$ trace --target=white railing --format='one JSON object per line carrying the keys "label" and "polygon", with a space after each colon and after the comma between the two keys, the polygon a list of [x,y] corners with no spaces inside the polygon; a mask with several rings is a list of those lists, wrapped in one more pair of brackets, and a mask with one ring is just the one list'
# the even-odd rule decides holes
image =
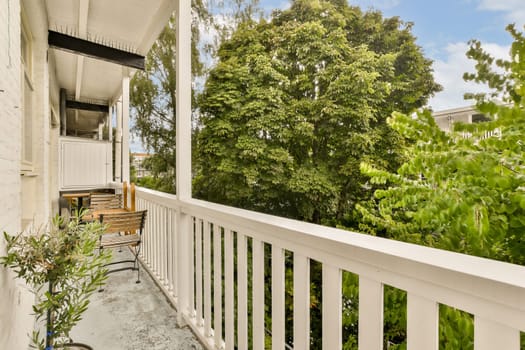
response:
{"label": "white railing", "polygon": [[[163,290],[177,308],[182,321],[190,326],[208,349],[248,349],[248,343],[255,350],[265,349],[265,335],[271,334],[272,349],[285,349],[285,256],[293,255],[293,341],[295,349],[308,349],[310,341],[310,260],[322,263],[322,342],[324,350],[336,350],[342,348],[341,302],[342,298],[341,271],[349,271],[359,275],[359,349],[383,349],[383,286],[388,285],[407,291],[407,343],[410,350],[438,350],[439,303],[455,307],[474,315],[474,346],[476,350],[520,350],[520,331],[525,330],[525,267],[330,228],[191,199],[182,201],[171,195],[145,189],[137,188],[137,207],[148,211],[142,260]],[[265,325],[265,260],[271,258],[271,293],[271,330]],[[250,335],[248,322],[252,322]]]}

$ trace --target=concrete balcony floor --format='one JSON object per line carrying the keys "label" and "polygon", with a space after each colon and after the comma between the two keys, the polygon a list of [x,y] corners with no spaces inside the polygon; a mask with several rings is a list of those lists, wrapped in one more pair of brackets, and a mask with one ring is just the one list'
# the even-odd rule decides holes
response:
{"label": "concrete balcony floor", "polygon": [[[202,350],[203,348],[188,327],[179,328],[176,323],[177,312],[167,300],[164,295],[148,274],[145,269],[141,267],[141,284],[136,284],[136,271],[127,270],[110,274],[103,292],[98,292],[93,295],[88,309],[79,323],[73,330],[71,336],[74,341],[89,345],[95,350],[142,350],[146,349],[157,350]],[[119,259],[128,255],[132,258],[130,253],[125,249],[121,252],[114,250],[113,257]]]}

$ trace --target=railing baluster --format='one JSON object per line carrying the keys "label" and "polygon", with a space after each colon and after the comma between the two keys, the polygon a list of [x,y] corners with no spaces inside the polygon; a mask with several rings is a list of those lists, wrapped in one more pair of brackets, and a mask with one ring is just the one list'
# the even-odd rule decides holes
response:
{"label": "railing baluster", "polygon": [[234,282],[233,241],[233,232],[229,229],[225,228],[224,237],[225,280],[225,350],[233,350],[234,348]]}
{"label": "railing baluster", "polygon": [[264,350],[265,346],[265,305],[264,294],[265,290],[264,271],[264,243],[259,240],[252,239],[252,250],[253,252],[252,257],[253,261],[252,288],[253,299],[252,303],[253,307],[253,316],[252,314],[253,325],[252,329],[253,333],[253,350]]}
{"label": "railing baluster", "polygon": [[220,349],[222,345],[222,288],[223,290],[222,281],[222,241],[221,226],[215,225],[213,232],[214,260],[214,330],[215,348]]}
{"label": "railing baluster", "polygon": [[[178,290],[184,286],[181,285],[187,283],[189,316],[192,317],[196,317],[195,310],[195,285],[196,281],[195,266],[196,256],[195,247],[197,227],[196,226],[198,221],[196,217],[190,216],[188,220],[189,222],[189,228],[187,233],[182,231],[177,230],[177,250],[174,252],[178,253],[179,245],[182,240],[180,235],[187,234],[188,265],[187,267],[188,271],[188,281],[182,279],[179,273],[177,275],[176,282],[177,280]],[[176,260],[177,269],[177,273],[180,265],[185,264],[180,258]],[[175,215],[175,219],[177,223],[177,227],[181,227],[182,223],[179,220],[179,216]],[[175,256],[178,257],[179,253]]]}
{"label": "railing baluster", "polygon": [[177,214],[175,210],[171,210],[171,234],[173,238],[172,242],[173,246],[171,259],[173,263],[172,276],[171,276],[173,283],[173,294],[176,298],[177,294],[178,286],[180,277],[177,273],[179,264],[178,254],[177,254],[179,238],[178,239],[179,233],[179,226],[177,220]]}
{"label": "railing baluster", "polygon": [[158,206],[155,204],[153,204],[153,208],[154,228],[153,232],[154,236],[154,249],[152,257],[154,262],[153,267],[155,273],[158,278],[159,274],[159,245],[160,241],[159,232],[159,223]]}
{"label": "railing baluster", "polygon": [[412,350],[422,349],[437,350],[439,346],[438,328],[439,326],[439,310],[437,302],[422,297],[409,292],[407,298],[407,349]]}
{"label": "railing baluster", "polygon": [[359,320],[358,339],[359,349],[370,350],[383,350],[383,286],[380,282],[367,278],[363,276],[359,276]]}
{"label": "railing baluster", "polygon": [[478,316],[475,316],[474,331],[474,350],[491,350],[495,349],[500,350],[520,350],[520,331],[496,322],[488,320]]}
{"label": "railing baluster", "polygon": [[337,350],[342,348],[342,303],[341,270],[337,267],[331,266],[326,263],[323,263],[322,274],[322,346],[323,350]]}
{"label": "railing baluster", "polygon": [[272,323],[272,350],[285,350],[285,270],[284,249],[272,244]]}
{"label": "railing baluster", "polygon": [[173,253],[175,245],[174,242],[174,229],[173,222],[172,209],[168,207],[167,210],[167,216],[166,220],[167,228],[167,243],[168,265],[168,289],[173,292],[174,288],[174,273],[173,275],[174,267],[174,262],[173,258],[174,254]]}
{"label": "railing baluster", "polygon": [[206,221],[204,223],[204,290],[204,321],[205,335],[206,337],[211,336],[211,270],[211,254],[210,233],[210,229],[211,223]]}
{"label": "railing baluster", "polygon": [[168,285],[167,272],[167,241],[166,208],[161,205],[160,210],[161,221],[160,221],[162,228],[162,241],[159,243],[162,249],[161,254],[162,266],[161,275],[161,279],[164,283],[164,285]]}
{"label": "railing baluster", "polygon": [[294,253],[293,274],[293,278],[294,292],[293,296],[294,304],[293,310],[294,330],[294,348],[308,350],[310,343],[310,275],[309,258],[298,253]]}
{"label": "railing baluster", "polygon": [[247,245],[246,236],[240,233],[237,233],[237,266],[238,288],[238,293],[237,307],[238,315],[237,319],[238,321],[237,328],[238,340],[237,345],[238,349],[248,349],[248,318],[247,295],[248,288],[247,279]]}
{"label": "railing baluster", "polygon": [[203,220],[199,218],[196,222],[195,236],[196,270],[195,276],[196,280],[196,309],[197,325],[201,326],[203,323],[203,303],[202,294],[203,287],[202,283],[203,279],[203,265],[202,242],[202,236]]}

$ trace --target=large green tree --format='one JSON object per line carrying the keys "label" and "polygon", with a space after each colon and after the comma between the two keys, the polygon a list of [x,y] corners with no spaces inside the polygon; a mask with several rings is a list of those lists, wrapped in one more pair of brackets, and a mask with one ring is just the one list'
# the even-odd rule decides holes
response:
{"label": "large green tree", "polygon": [[425,104],[429,96],[440,89],[432,77],[431,62],[424,57],[411,32],[411,26],[396,18],[384,19],[379,12],[365,12],[342,1],[323,1],[294,0],[289,10],[274,12],[271,21],[246,20],[219,48],[217,65],[211,70],[199,102],[201,127],[197,147],[199,167],[196,175],[195,188],[198,197],[217,202],[318,223],[353,225],[354,205],[371,190],[365,186],[366,178],[358,169],[362,160],[373,161],[384,169],[395,170],[402,160],[398,151],[402,139],[384,122],[394,109],[408,112]]}
{"label": "large green tree", "polygon": [[[525,229],[525,96],[525,37],[511,25],[507,28],[514,39],[510,52],[510,60],[496,60],[484,51],[479,41],[472,41],[467,56],[475,60],[477,73],[465,74],[464,79],[486,84],[492,89],[490,93],[465,96],[476,99],[478,109],[490,117],[491,121],[474,124],[454,124],[454,130],[449,133],[441,131],[428,111],[419,113],[416,118],[398,112],[390,120],[390,125],[405,137],[414,142],[407,150],[412,156],[394,173],[363,163],[361,169],[366,175],[371,177],[371,182],[384,188],[376,191],[373,200],[358,207],[363,216],[361,228],[369,232],[395,239],[518,264],[525,264],[525,241],[522,236]],[[440,321],[441,349],[472,349],[472,319],[459,311],[442,307]],[[404,326],[398,322],[392,325],[392,329],[400,329]]]}
{"label": "large green tree", "polygon": [[[130,97],[135,134],[138,135],[144,147],[153,153],[148,165],[154,176],[154,188],[170,192],[175,192],[175,165],[176,87],[176,24],[175,17],[172,17],[146,56],[146,69],[135,74],[131,82]],[[192,53],[192,78],[203,76],[204,69],[199,48],[201,33],[201,27],[212,24],[212,18],[205,3],[200,0],[192,0],[192,10],[194,17],[192,24],[192,41],[191,45]]]}

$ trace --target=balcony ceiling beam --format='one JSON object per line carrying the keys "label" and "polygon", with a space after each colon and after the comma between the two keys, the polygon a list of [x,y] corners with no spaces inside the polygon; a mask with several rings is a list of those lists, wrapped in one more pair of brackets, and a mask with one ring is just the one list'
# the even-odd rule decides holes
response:
{"label": "balcony ceiling beam", "polygon": [[141,70],[145,70],[145,60],[143,56],[100,44],[50,30],[48,32],[48,43],[50,47],[97,59],[98,59]]}
{"label": "balcony ceiling beam", "polygon": [[109,105],[105,104],[97,104],[91,103],[72,100],[66,100],[66,108],[71,109],[88,111],[97,112],[109,113]]}

